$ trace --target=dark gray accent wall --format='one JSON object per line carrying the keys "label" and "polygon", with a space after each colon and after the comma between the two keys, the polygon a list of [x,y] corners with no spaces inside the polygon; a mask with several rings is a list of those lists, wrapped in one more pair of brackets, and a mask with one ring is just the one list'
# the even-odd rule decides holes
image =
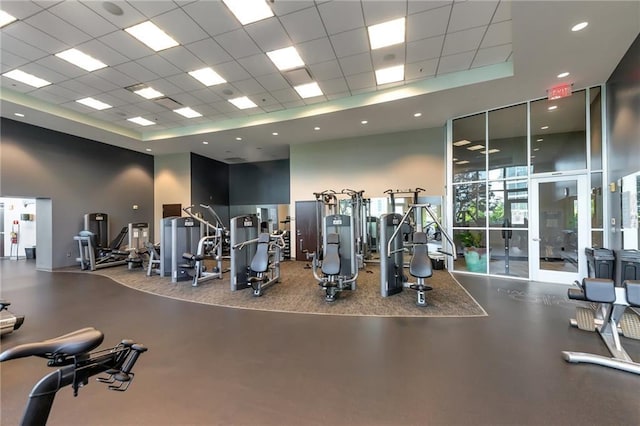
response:
{"label": "dark gray accent wall", "polygon": [[[624,176],[639,171],[640,145],[640,36],[638,36],[633,43],[612,74],[607,82],[607,109],[609,140],[608,165],[610,182],[617,182]],[[620,229],[621,205],[619,187],[617,192],[610,197],[610,207],[611,217],[616,219],[616,224],[610,237],[611,248],[616,249],[621,248],[622,244]]]}
{"label": "dark gray accent wall", "polygon": [[273,204],[290,204],[290,176],[289,159],[263,162],[238,164],[230,164],[229,183],[230,181],[229,197],[230,205]]}
{"label": "dark gray accent wall", "polygon": [[200,208],[200,204],[206,204],[211,206],[225,223],[225,225],[229,226],[229,165],[206,157],[191,153],[191,201],[194,206],[194,211],[203,213],[205,220],[214,223],[213,219],[204,209]]}
{"label": "dark gray accent wall", "polygon": [[[1,125],[0,195],[10,197],[34,197],[51,199],[52,230],[51,241],[52,254],[50,266],[41,265],[43,269],[53,269],[77,264],[78,248],[73,238],[83,228],[83,217],[86,212],[108,212],[112,238],[130,222],[148,222],[153,228],[153,177],[154,165],[152,156],[124,149],[94,141],[2,118]],[[137,205],[138,209],[134,210],[132,205]],[[37,246],[37,254],[42,250]]]}

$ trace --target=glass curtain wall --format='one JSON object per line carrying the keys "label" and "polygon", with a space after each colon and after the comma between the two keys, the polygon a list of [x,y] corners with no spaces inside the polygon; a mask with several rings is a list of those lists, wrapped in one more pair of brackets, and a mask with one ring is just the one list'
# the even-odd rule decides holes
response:
{"label": "glass curtain wall", "polygon": [[[541,99],[455,119],[450,122],[451,130],[450,134],[452,199],[452,229],[458,250],[459,260],[453,264],[455,270],[530,278],[529,253],[529,188],[532,178],[557,173],[589,173],[591,180],[591,244],[600,248],[603,244],[603,197],[602,112],[601,87],[595,87],[588,90],[575,91],[570,97],[552,101]],[[569,223],[561,225],[569,229]]]}

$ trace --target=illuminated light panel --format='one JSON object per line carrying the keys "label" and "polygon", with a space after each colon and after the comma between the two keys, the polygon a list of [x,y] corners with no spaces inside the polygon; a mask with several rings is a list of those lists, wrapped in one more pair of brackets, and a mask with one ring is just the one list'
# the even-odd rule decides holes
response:
{"label": "illuminated light panel", "polygon": [[318,126],[314,127],[315,132],[316,131],[320,130],[320,127],[316,127]]}
{"label": "illuminated light panel", "polygon": [[89,97],[75,101],[86,106],[93,108],[97,110],[102,110],[112,108],[112,106],[108,104],[93,98]]}
{"label": "illuminated light panel", "polygon": [[226,80],[218,74],[210,67],[206,67],[201,69],[189,72],[189,75],[196,79],[206,86],[211,86],[219,84],[226,83]]}
{"label": "illuminated light panel", "polygon": [[3,27],[8,24],[17,20],[17,18],[4,11],[0,10],[0,28]]}
{"label": "illuminated light panel", "polygon": [[404,80],[404,65],[400,65],[377,70],[375,72],[376,79],[377,85],[380,85]]}
{"label": "illuminated light panel", "polygon": [[365,125],[369,123],[368,122],[367,120],[363,120],[362,119],[361,124]]}
{"label": "illuminated light panel", "polygon": [[135,117],[127,119],[127,120],[140,125],[143,126],[145,126],[154,125],[155,123],[151,121],[144,118],[137,116],[139,117]]}
{"label": "illuminated light panel", "polygon": [[369,26],[368,31],[371,49],[373,50],[405,42],[405,17],[379,24]]}
{"label": "illuminated light panel", "polygon": [[480,150],[485,148],[485,146],[483,145],[477,144],[479,145],[474,145],[470,147],[468,147],[465,149],[472,151]]}
{"label": "illuminated light panel", "polygon": [[149,148],[146,148],[145,151],[149,152],[153,151]]}
{"label": "illuminated light panel", "polygon": [[273,132],[272,135],[274,136],[278,136],[278,132]]}
{"label": "illuminated light panel", "polygon": [[52,83],[48,81],[35,76],[17,69],[16,69],[9,72],[2,74],[4,76],[34,87],[39,88],[52,84]]}
{"label": "illuminated light panel", "polygon": [[165,96],[160,92],[150,87],[146,87],[148,88],[141,89],[134,92],[135,93],[147,99],[153,99]]}
{"label": "illuminated light panel", "polygon": [[242,139],[242,137],[237,137],[235,138],[237,141],[241,141]]}
{"label": "illuminated light panel", "polygon": [[55,56],[60,58],[85,70],[90,72],[107,67],[107,65],[100,61],[84,53],[77,49],[73,48],[56,54]]}
{"label": "illuminated light panel", "polygon": [[179,45],[179,43],[150,21],[147,21],[125,29],[126,33],[127,32],[142,42],[155,51],[161,51]]}
{"label": "illuminated light panel", "polygon": [[185,107],[173,110],[175,112],[187,118],[191,118],[202,117],[202,114],[201,114],[194,110],[189,107]]}
{"label": "illuminated light panel", "polygon": [[20,117],[25,117],[25,115],[21,113],[14,113],[15,116]]}
{"label": "illuminated light panel", "polygon": [[454,146],[462,146],[470,144],[471,142],[465,139],[458,141],[453,143]]}
{"label": "illuminated light panel", "polygon": [[240,109],[247,109],[257,107],[257,105],[247,97],[246,96],[228,100],[231,103],[235,106]]}
{"label": "illuminated light panel", "polygon": [[552,111],[558,108],[556,105],[552,105],[554,106],[549,106],[548,109],[550,111]]}
{"label": "illuminated light panel", "polygon": [[557,78],[564,78],[570,75],[570,73],[568,72],[564,72],[559,74],[558,73]]}
{"label": "illuminated light panel", "polygon": [[208,141],[204,141],[202,142],[204,145],[208,145],[210,143]]}
{"label": "illuminated light panel", "polygon": [[274,16],[273,12],[265,0],[222,0],[225,4],[235,16],[242,25],[244,25]]}
{"label": "illuminated light panel", "polygon": [[549,126],[543,126],[542,125],[541,130],[545,130],[549,129]]}
{"label": "illuminated light panel", "polygon": [[305,65],[304,62],[299,55],[295,47],[291,46],[286,48],[275,50],[267,53],[268,56],[278,69],[282,71],[303,67]]}
{"label": "illuminated light panel", "polygon": [[491,149],[487,151],[487,150],[480,151],[481,154],[490,154],[500,152],[500,149]]}
{"label": "illuminated light panel", "polygon": [[323,95],[322,91],[316,82],[295,86],[294,88],[302,98],[307,98],[319,96]]}
{"label": "illuminated light panel", "polygon": [[412,115],[416,118],[418,118],[422,116],[422,113],[418,112],[419,113],[415,113]]}
{"label": "illuminated light panel", "polygon": [[576,32],[581,30],[587,27],[588,26],[588,22],[584,21],[586,22],[582,22],[575,25],[571,28],[571,31]]}
{"label": "illuminated light panel", "polygon": [[541,142],[545,139],[542,138],[538,138],[540,139],[536,139],[536,142]]}
{"label": "illuminated light panel", "polygon": [[454,164],[461,165],[467,164],[470,162],[467,160],[462,160],[457,162]]}

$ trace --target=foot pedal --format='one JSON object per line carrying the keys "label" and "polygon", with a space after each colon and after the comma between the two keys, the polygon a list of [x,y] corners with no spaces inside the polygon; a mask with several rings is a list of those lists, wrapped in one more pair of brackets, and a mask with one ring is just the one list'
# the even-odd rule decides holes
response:
{"label": "foot pedal", "polygon": [[588,308],[580,307],[576,307],[576,317],[577,327],[582,330],[589,331],[595,331],[596,327],[594,319],[595,319],[595,314],[593,310]]}
{"label": "foot pedal", "polygon": [[623,335],[626,337],[640,340],[640,317],[634,312],[630,312],[627,310],[623,315],[620,321],[620,326],[622,330]]}

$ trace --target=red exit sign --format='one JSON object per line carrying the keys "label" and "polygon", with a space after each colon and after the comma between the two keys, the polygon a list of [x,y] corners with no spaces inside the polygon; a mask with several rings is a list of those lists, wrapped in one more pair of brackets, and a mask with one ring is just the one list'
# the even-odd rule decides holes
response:
{"label": "red exit sign", "polygon": [[562,98],[567,97],[572,95],[572,85],[570,83],[558,85],[553,87],[548,90],[548,100],[553,100]]}

